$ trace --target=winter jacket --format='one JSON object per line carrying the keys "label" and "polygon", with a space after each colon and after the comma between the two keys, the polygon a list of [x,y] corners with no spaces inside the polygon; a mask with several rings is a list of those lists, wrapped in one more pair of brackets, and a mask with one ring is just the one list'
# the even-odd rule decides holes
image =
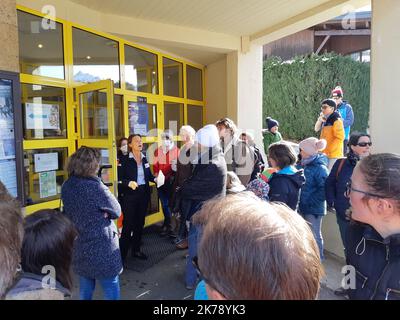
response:
{"label": "winter jacket", "polygon": [[208,152],[203,152],[199,157],[194,169],[192,176],[185,181],[180,191],[182,199],[187,199],[199,201],[201,202],[206,201],[218,196],[224,196],[226,193],[226,186],[227,166],[223,155],[219,147],[209,148]]}
{"label": "winter jacket", "polygon": [[[347,158],[337,160],[334,165],[326,181],[326,198],[328,207],[334,207],[339,218],[346,221],[346,212],[350,206],[349,199],[345,195],[346,188],[347,184],[350,180],[354,169],[357,163],[358,159],[351,151]],[[343,165],[338,175],[340,163],[344,161]]]}
{"label": "winter jacket", "polygon": [[74,244],[73,257],[73,269],[78,275],[93,279],[101,279],[115,277],[122,271],[122,266],[117,228],[112,220],[119,218],[121,212],[121,208],[117,200],[105,185],[101,181],[99,177],[82,177],[72,176],[62,185],[62,199],[66,216],[73,222],[78,231],[78,237]]}
{"label": "winter jacket", "polygon": [[268,149],[271,144],[278,142],[282,140],[282,137],[280,132],[276,132],[275,134],[267,130],[266,129],[263,133],[263,141],[265,154],[268,155]]}
{"label": "winter jacket", "polygon": [[300,199],[298,211],[303,214],[324,215],[326,214],[325,187],[325,181],[328,176],[327,161],[328,161],[325,155],[319,154],[312,162],[304,166],[305,183],[301,189]]}
{"label": "winter jacket", "polygon": [[305,182],[305,179],[303,170],[297,170],[293,167],[286,167],[284,169],[272,174],[270,178],[269,183],[270,188],[269,195],[270,201],[282,202],[286,204],[294,210],[296,210],[299,200],[300,189]]}
{"label": "winter jacket", "polygon": [[175,173],[172,169],[172,161],[176,160],[178,158],[179,154],[179,150],[176,146],[172,146],[174,147],[166,153],[164,153],[162,149],[164,147],[160,147],[155,151],[154,156],[154,166],[153,164],[154,175],[158,175],[159,171],[161,170],[165,176],[165,180],[168,181],[172,178],[171,177],[175,175]]}
{"label": "winter jacket", "polygon": [[355,269],[355,288],[349,290],[349,295],[350,299],[363,300],[400,300],[400,234],[396,234],[383,239],[379,233],[369,225],[351,222],[346,235],[346,251],[347,265],[352,265]]}
{"label": "winter jacket", "polygon": [[254,167],[256,156],[253,148],[249,146],[246,142],[237,138],[238,137],[233,137],[231,141],[226,144],[222,143],[222,147],[227,168],[228,171],[232,171],[236,173],[240,180],[243,185],[247,185],[249,183]]}
{"label": "winter jacket", "polygon": [[[43,275],[38,275],[30,273],[23,273],[19,279],[16,283],[10,290],[7,294],[5,298],[7,300],[63,300],[71,295],[70,291],[61,285],[61,283],[57,281],[55,283],[55,288],[47,288],[43,287]],[[46,279],[44,279],[46,284],[50,285]]]}
{"label": "winter jacket", "polygon": [[320,138],[327,140],[327,147],[322,152],[327,155],[328,158],[339,158],[343,157],[343,143],[345,136],[343,124],[342,120],[339,113],[335,111],[335,112],[331,114],[323,125],[321,131]]}
{"label": "winter jacket", "polygon": [[342,101],[342,103],[338,106],[337,110],[341,116],[343,123],[345,134],[345,140],[348,140],[350,135],[350,129],[354,122],[354,115],[353,110],[350,104],[349,105],[347,101]]}

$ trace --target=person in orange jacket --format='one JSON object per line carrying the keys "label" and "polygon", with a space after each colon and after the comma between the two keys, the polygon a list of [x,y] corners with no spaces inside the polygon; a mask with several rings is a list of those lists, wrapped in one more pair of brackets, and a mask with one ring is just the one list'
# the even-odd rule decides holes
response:
{"label": "person in orange jacket", "polygon": [[323,152],[327,156],[329,161],[328,166],[329,171],[330,171],[337,159],[343,157],[343,145],[345,137],[345,133],[344,129],[343,122],[340,115],[337,110],[336,102],[332,99],[324,99],[321,104],[321,113],[315,125],[315,131],[317,132],[321,131],[320,139],[325,139],[327,142],[327,146]]}
{"label": "person in orange jacket", "polygon": [[165,177],[165,183],[158,190],[158,194],[162,205],[164,216],[164,222],[161,234],[173,236],[171,229],[171,216],[170,201],[172,194],[172,189],[173,179],[175,175],[176,168],[177,167],[173,168],[173,163],[176,164],[179,153],[179,149],[174,143],[172,139],[173,133],[167,130],[161,134],[162,143],[160,147],[155,151],[154,156],[154,163],[153,168],[155,177],[158,177],[160,170]]}

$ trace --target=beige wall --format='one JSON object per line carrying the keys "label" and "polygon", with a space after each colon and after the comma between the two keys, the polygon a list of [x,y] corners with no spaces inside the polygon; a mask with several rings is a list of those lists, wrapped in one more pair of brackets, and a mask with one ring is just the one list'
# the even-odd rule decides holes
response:
{"label": "beige wall", "polygon": [[399,23],[400,11],[400,1],[396,0],[372,0],[372,16],[371,59],[371,94],[370,117],[370,131],[374,144],[373,152],[391,152],[400,153],[400,145],[399,141],[400,131],[398,123],[400,116],[400,109],[398,103],[400,99],[399,81],[400,69],[399,55],[400,49]]}
{"label": "beige wall", "polygon": [[254,45],[250,45],[246,53],[236,51],[228,54],[227,59],[227,116],[236,122],[239,129],[244,130],[248,130],[254,134],[256,143],[262,151],[262,135],[261,131],[262,127],[262,46]]}
{"label": "beige wall", "polygon": [[210,64],[206,66],[205,71],[206,86],[205,90],[206,94],[206,123],[215,123],[219,119],[225,117],[227,113],[227,59],[225,58]]}
{"label": "beige wall", "polygon": [[0,64],[0,70],[7,71],[19,72],[19,59],[18,36],[18,32],[16,10],[16,0],[0,0],[0,41],[1,45]]}
{"label": "beige wall", "polygon": [[324,248],[325,250],[338,256],[344,258],[343,244],[341,240],[340,233],[338,225],[336,221],[336,214],[328,212],[328,214],[323,218],[322,223],[322,232],[324,243]]}

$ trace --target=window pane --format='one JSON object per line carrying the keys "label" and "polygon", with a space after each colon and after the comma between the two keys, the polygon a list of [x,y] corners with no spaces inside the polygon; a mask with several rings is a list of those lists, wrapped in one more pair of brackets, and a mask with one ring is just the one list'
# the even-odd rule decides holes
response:
{"label": "window pane", "polygon": [[124,132],[124,127],[123,129],[124,124],[123,117],[123,96],[121,95],[114,95],[114,114],[115,132],[116,140],[118,140],[123,136]]}
{"label": "window pane", "polygon": [[26,197],[26,205],[28,205],[59,199],[61,191],[61,187],[63,183],[68,177],[65,165],[67,158],[67,148],[52,148],[50,149],[24,150],[24,189]]}
{"label": "window pane", "polygon": [[164,95],[179,97],[183,97],[183,75],[182,73],[183,69],[183,65],[176,61],[167,58],[163,58],[163,73],[164,91]]}
{"label": "window pane", "polygon": [[62,24],[52,21],[47,20],[37,16],[20,11],[18,11],[19,49],[19,56],[21,73],[42,76],[64,79],[64,67],[63,44],[63,28]]}
{"label": "window pane", "polygon": [[17,197],[18,193],[16,169],[16,151],[15,142],[14,119],[13,85],[12,80],[0,79],[0,180],[5,186],[12,196]]}
{"label": "window pane", "polygon": [[203,110],[202,106],[188,105],[187,108],[188,125],[192,126],[196,131],[203,127]]}
{"label": "window pane", "polygon": [[101,80],[110,79],[114,81],[114,87],[120,88],[119,54],[118,42],[75,28],[73,28],[73,45],[74,65],[73,67],[74,81],[78,82],[87,83],[97,82]]}
{"label": "window pane", "polygon": [[140,49],[125,45],[125,69],[126,85],[126,89],[135,91],[151,93],[158,94],[158,85],[157,81],[158,77],[157,70],[157,55]]}
{"label": "window pane", "polygon": [[164,104],[164,120],[165,128],[168,129],[172,130],[175,136],[177,136],[179,130],[183,124],[184,117],[183,108],[183,104],[166,102]]}
{"label": "window pane", "polygon": [[187,66],[187,97],[188,99],[199,100],[199,101],[203,100],[202,83],[202,72],[200,69],[192,67],[188,65]]}
{"label": "window pane", "polygon": [[157,136],[157,105],[153,104],[146,103],[140,102],[128,101],[129,127],[129,134],[138,133],[144,136]]}
{"label": "window pane", "polygon": [[105,92],[97,91],[94,91],[80,94],[81,129],[81,138],[90,139],[108,139],[108,125],[107,102],[107,95]]}
{"label": "window pane", "polygon": [[47,86],[26,84],[21,84],[21,97],[24,121],[24,139],[28,140],[43,139],[52,139],[67,138],[65,99],[65,90],[61,88]]}

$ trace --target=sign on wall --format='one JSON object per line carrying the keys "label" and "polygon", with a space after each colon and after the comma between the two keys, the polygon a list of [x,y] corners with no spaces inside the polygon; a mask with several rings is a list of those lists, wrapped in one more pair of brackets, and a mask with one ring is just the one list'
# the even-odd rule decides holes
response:
{"label": "sign on wall", "polygon": [[34,130],[43,129],[47,129],[60,130],[60,114],[58,105],[45,104],[29,103],[25,103],[25,115],[26,129],[36,129]]}
{"label": "sign on wall", "polygon": [[130,134],[135,133],[144,136],[148,135],[148,108],[147,99],[144,97],[138,97],[137,102],[129,101],[128,104],[129,122]]}

